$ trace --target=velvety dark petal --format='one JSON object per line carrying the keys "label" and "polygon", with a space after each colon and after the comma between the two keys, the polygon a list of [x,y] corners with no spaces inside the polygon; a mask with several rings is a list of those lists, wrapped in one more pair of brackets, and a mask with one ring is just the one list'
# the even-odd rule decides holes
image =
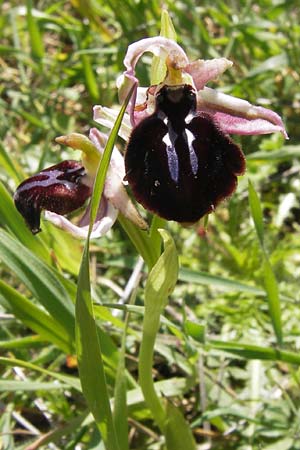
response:
{"label": "velvety dark petal", "polygon": [[125,157],[126,177],[137,200],[147,209],[166,219],[181,222],[195,222],[206,214],[214,210],[219,203],[234,192],[237,184],[237,175],[243,174],[245,170],[245,158],[239,147],[226,135],[219,128],[208,114],[197,114],[195,110],[196,99],[191,86],[184,86],[172,87],[164,86],[157,98],[157,106],[154,114],[140,123],[132,132],[127,148]]}
{"label": "velvety dark petal", "polygon": [[14,200],[16,207],[24,218],[31,231],[35,234],[40,231],[40,216],[43,209],[63,215],[74,211],[82,206],[86,200],[91,194],[91,188],[82,182],[85,174],[85,168],[77,161],[68,160],[46,169],[22,182],[17,189],[14,196]]}

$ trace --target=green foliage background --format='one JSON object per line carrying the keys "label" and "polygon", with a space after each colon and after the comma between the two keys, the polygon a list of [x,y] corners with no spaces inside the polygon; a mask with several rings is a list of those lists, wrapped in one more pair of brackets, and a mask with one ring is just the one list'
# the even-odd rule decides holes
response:
{"label": "green foliage background", "polygon": [[[172,18],[180,43],[192,59],[226,56],[235,64],[215,85],[223,91],[273,109],[283,117],[290,139],[286,141],[279,135],[234,138],[242,147],[247,157],[247,173],[240,181],[237,193],[209,217],[208,233],[204,237],[200,227],[183,228],[173,222],[166,225],[176,242],[180,262],[179,281],[165,311],[155,348],[154,377],[158,387],[185,416],[200,449],[299,449],[300,330],[299,289],[300,206],[299,202],[300,114],[299,66],[300,56],[299,1],[167,1],[163,3]],[[46,222],[42,222],[43,232],[38,236],[32,237],[12,203],[13,190],[26,177],[60,160],[74,157],[74,153],[54,143],[54,137],[75,131],[86,133],[92,124],[92,104],[110,106],[118,103],[115,82],[123,70],[123,58],[128,45],[141,38],[158,34],[160,27],[161,5],[158,1],[126,0],[52,1],[2,1],[0,19],[0,261],[0,412],[0,449],[66,448],[101,449],[103,444],[81,392],[76,363],[71,358],[75,351],[74,324],[76,286],[83,245]],[[139,285],[134,292],[135,306],[129,306],[127,334],[124,342],[124,311],[104,306],[118,303],[137,264],[137,254],[122,227],[118,223],[108,236],[91,244],[91,284],[109,394],[113,398],[120,357],[124,351],[126,355],[123,376],[126,382],[129,425],[129,448],[134,449],[162,449],[163,445],[160,434],[145,403],[137,383],[138,355],[141,336],[146,270],[141,271]],[[149,84],[150,59],[145,56],[137,71],[142,85]]]}

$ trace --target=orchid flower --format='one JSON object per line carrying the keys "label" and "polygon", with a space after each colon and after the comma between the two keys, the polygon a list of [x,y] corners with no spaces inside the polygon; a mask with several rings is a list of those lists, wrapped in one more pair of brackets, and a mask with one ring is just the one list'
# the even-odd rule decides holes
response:
{"label": "orchid flower", "polygon": [[[224,71],[232,66],[232,62],[224,58],[190,62],[185,52],[175,41],[162,37],[155,37],[141,40],[129,45],[124,61],[125,71],[118,81],[120,101],[124,99],[132,85],[136,87],[120,130],[120,136],[128,142],[125,157],[126,179],[129,183],[135,197],[145,208],[167,219],[185,223],[192,223],[214,210],[219,203],[233,193],[237,185],[237,176],[245,173],[245,158],[239,146],[232,141],[228,134],[255,135],[281,132],[286,139],[288,137],[281,119],[274,111],[258,106],[254,106],[245,100],[230,96],[207,87],[207,83],[218,78]],[[166,64],[158,83],[147,88],[140,87],[135,74],[135,68],[138,61],[145,52],[151,52]],[[94,120],[105,126],[112,128],[117,112],[97,105],[94,109]]]}
{"label": "orchid flower", "polygon": [[[97,168],[107,140],[105,135],[94,128],[90,130],[89,138],[83,135],[75,133],[57,138],[56,141],[60,143],[82,151],[82,162],[67,160],[43,170],[37,174],[22,182],[15,192],[14,199],[16,206],[34,235],[40,231],[40,218],[42,210],[45,210],[45,218],[57,226],[69,232],[76,237],[81,238],[87,237],[90,219],[90,204],[88,203],[84,213],[76,224],[64,216],[82,207],[91,196]],[[147,225],[137,211],[126,192],[123,181],[125,175],[124,160],[116,146],[113,152],[96,218],[90,238],[98,238],[107,233],[116,220],[119,211],[142,229],[146,229]]]}

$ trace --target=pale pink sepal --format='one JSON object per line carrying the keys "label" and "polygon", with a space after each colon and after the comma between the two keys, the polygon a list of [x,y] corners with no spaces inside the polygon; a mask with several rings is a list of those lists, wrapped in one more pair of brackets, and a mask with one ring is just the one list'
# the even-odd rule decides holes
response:
{"label": "pale pink sepal", "polygon": [[192,76],[196,89],[199,90],[203,89],[207,82],[215,80],[226,70],[234,64],[226,58],[217,58],[210,60],[197,60],[190,63],[186,66],[184,70]]}
{"label": "pale pink sepal", "polygon": [[[88,207],[82,219],[77,225],[73,223],[65,217],[49,211],[45,211],[45,219],[49,221],[58,227],[66,231],[71,234],[75,237],[80,239],[86,239],[88,234],[89,222],[90,208]],[[96,219],[91,234],[91,238],[99,238],[105,235],[111,228],[114,224],[118,216],[118,210],[109,202],[104,199],[101,199],[100,205]]]}
{"label": "pale pink sepal", "polygon": [[288,138],[284,125],[279,115],[268,109],[250,104],[248,101],[231,96],[206,87],[198,92],[197,110],[207,112],[212,115],[223,131],[230,134],[253,135],[266,134],[276,132],[281,132],[285,138]]}

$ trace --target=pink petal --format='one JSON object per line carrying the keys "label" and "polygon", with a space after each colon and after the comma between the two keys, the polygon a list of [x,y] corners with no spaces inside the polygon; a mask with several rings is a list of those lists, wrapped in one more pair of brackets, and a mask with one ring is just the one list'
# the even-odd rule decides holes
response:
{"label": "pink petal", "polygon": [[192,76],[195,86],[197,90],[203,89],[207,82],[217,79],[225,70],[233,65],[233,63],[225,58],[216,58],[218,59],[206,60],[198,60],[190,63],[186,66],[184,70]]}
{"label": "pink petal", "polygon": [[249,135],[267,134],[275,132],[281,132],[285,138],[288,138],[284,125],[279,115],[272,111],[263,107],[255,106],[244,100],[224,94],[207,87],[198,92],[198,100],[197,109],[211,114],[222,129],[226,133],[232,134]]}
{"label": "pink petal", "polygon": [[[89,223],[90,213],[90,208],[88,207],[83,217],[77,226],[65,217],[49,211],[45,211],[45,219],[49,221],[58,227],[66,231],[74,236],[74,237],[79,238],[86,239],[88,234]],[[118,210],[111,204],[105,200],[101,199],[100,205],[90,238],[98,238],[104,236],[111,228],[115,222],[117,218],[118,214]]]}

